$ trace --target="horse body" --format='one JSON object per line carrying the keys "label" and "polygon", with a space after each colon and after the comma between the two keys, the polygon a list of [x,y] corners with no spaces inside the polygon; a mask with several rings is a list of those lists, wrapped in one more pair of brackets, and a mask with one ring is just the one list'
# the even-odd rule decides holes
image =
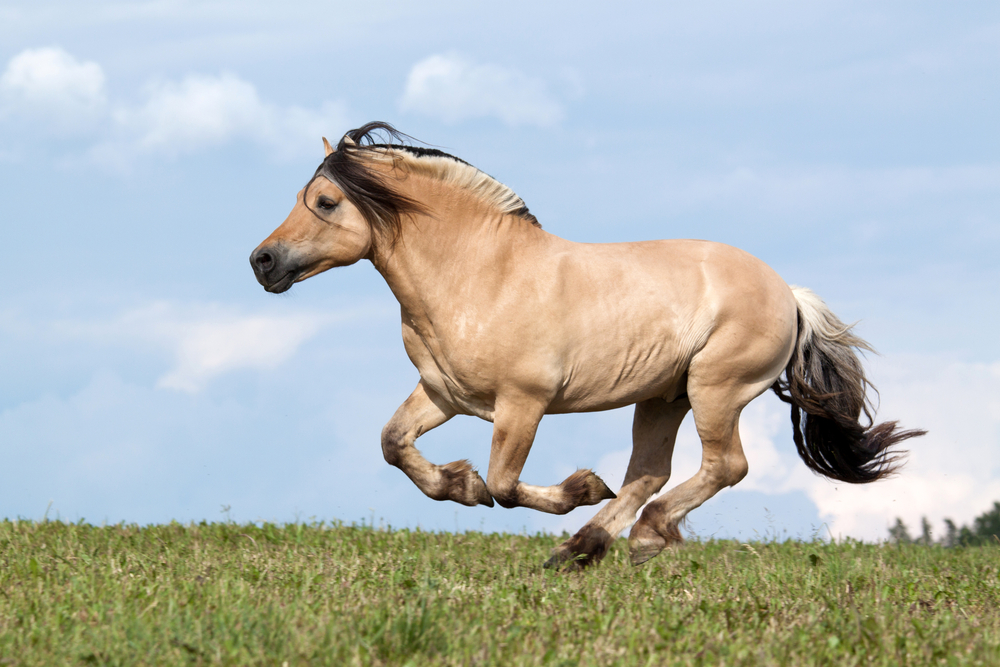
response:
{"label": "horse body", "polygon": [[[545,405],[545,414],[606,410],[658,397],[669,401],[686,392],[685,376],[700,351],[728,345],[726,375],[770,375],[769,387],[787,363],[796,335],[796,307],[791,291],[767,266],[736,248],[703,241],[670,241],[612,244],[581,244],[565,241],[531,225],[508,223],[502,233],[492,233],[490,243],[501,257],[447,253],[448,244],[432,244],[434,263],[411,257],[416,251],[407,240],[411,225],[407,224],[384,276],[402,305],[404,344],[423,381],[459,411],[492,421],[496,397],[509,390],[534,394]],[[423,238],[434,237],[430,221],[413,222]],[[469,226],[441,225],[458,238]],[[440,290],[441,299],[427,299],[427,293]],[[419,270],[404,271],[398,265],[417,266]]]}
{"label": "horse body", "polygon": [[[421,381],[382,431],[385,460],[399,467],[428,497],[471,505],[525,506],[554,514],[612,499],[584,528],[557,549],[552,562],[596,563],[645,502],[667,482],[677,427],[690,409],[704,448],[700,472],[648,505],[628,538],[633,562],[640,564],[680,538],[677,526],[684,516],[724,487],[738,482],[748,471],[737,431],[740,412],[748,402],[772,386],[792,405],[796,444],[808,466],[845,481],[870,481],[891,472],[888,446],[921,432],[896,432],[894,424],[858,427],[866,380],[851,348],[865,346],[808,291],[791,288],[763,262],[735,248],[705,241],[679,240],[613,244],[577,244],[544,232],[512,191],[458,159],[434,151],[374,143],[372,130],[394,131],[381,123],[350,132],[335,150],[327,144],[327,157],[286,220],[250,257],[259,281],[274,292],[329,268],[367,258],[375,265],[400,303],[404,345]],[[636,403],[631,461],[617,498],[592,471],[582,469],[554,487],[524,484],[519,476],[544,414],[604,410]],[[487,479],[483,480],[467,460],[434,466],[414,447],[415,438],[458,414],[474,415],[494,423]]]}

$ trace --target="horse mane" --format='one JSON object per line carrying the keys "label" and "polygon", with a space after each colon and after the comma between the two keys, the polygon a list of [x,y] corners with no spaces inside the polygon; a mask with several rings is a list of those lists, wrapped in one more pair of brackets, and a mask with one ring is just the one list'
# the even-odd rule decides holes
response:
{"label": "horse mane", "polygon": [[403,143],[414,138],[397,130],[387,122],[371,122],[345,134],[334,151],[327,156],[317,169],[312,179],[322,176],[339,186],[348,200],[357,207],[370,226],[383,237],[393,240],[398,237],[403,215],[426,212],[424,205],[394,189],[379,172],[371,167],[374,162],[391,161],[396,167],[412,173],[419,173],[443,181],[472,194],[501,213],[513,215],[541,227],[522,199],[507,186],[463,160],[440,150]]}

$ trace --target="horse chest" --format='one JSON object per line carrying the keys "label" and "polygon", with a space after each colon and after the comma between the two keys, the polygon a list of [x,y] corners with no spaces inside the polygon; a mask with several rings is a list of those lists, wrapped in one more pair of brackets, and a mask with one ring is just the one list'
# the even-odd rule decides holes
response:
{"label": "horse chest", "polygon": [[402,326],[404,347],[411,361],[417,369],[423,382],[448,401],[458,411],[492,421],[495,401],[494,384],[487,371],[477,359],[470,355],[452,354],[447,353],[434,331],[404,320]]}

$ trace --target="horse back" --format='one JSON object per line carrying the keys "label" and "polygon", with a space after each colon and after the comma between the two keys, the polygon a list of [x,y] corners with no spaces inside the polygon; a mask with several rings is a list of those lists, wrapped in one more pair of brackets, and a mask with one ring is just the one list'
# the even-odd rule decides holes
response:
{"label": "horse back", "polygon": [[583,245],[567,249],[559,260],[547,304],[538,304],[539,310],[554,314],[543,318],[559,340],[548,343],[552,349],[560,349],[560,387],[551,404],[550,412],[606,409],[657,397],[671,400],[683,394],[692,363],[702,354],[723,360],[712,369],[718,376],[738,374],[758,377],[786,364],[796,332],[796,305],[787,284],[770,267],[748,253],[723,244],[691,240],[667,240],[625,244]]}
{"label": "horse back", "polygon": [[[404,343],[423,380],[460,410],[490,419],[495,398],[506,391],[528,394],[547,404],[549,413],[601,410],[623,406],[658,396],[670,400],[684,394],[688,371],[699,353],[730,348],[732,357],[769,357],[763,364],[770,367],[795,337],[795,302],[788,287],[769,267],[747,253],[725,245],[703,241],[677,240],[614,244],[578,244],[539,232],[540,244],[517,247],[496,262],[462,266],[464,289],[419,326],[410,326],[404,312]],[[755,365],[743,359],[744,369]]]}

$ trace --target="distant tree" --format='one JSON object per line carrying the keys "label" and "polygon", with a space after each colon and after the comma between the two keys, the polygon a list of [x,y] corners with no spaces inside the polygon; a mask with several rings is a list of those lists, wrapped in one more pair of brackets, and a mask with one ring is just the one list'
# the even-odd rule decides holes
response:
{"label": "distant tree", "polygon": [[[966,525],[959,527],[950,519],[945,518],[946,534],[941,543],[945,546],[951,547],[956,546],[975,546],[995,544],[1000,544],[1000,502],[995,502],[992,509],[975,518],[971,527]],[[890,538],[893,539],[893,532],[890,528]]]}
{"label": "distant tree", "polygon": [[924,515],[921,519],[921,526],[922,532],[921,537],[916,540],[917,543],[927,546],[933,545],[932,531],[930,523]]}
{"label": "distant tree", "polygon": [[946,547],[956,547],[959,543],[959,530],[953,520],[945,517],[944,522],[946,526],[946,533],[941,543]]}
{"label": "distant tree", "polygon": [[972,530],[967,526],[962,526],[959,531],[958,538],[958,546],[977,546],[982,543]]}
{"label": "distant tree", "polygon": [[907,527],[901,518],[897,518],[895,525],[890,528],[889,531],[890,540],[896,544],[908,544],[913,542]]}
{"label": "distant tree", "polygon": [[993,508],[989,511],[981,515],[974,520],[973,529],[974,533],[982,540],[982,543],[995,542],[1000,542],[1000,502],[995,502]]}

